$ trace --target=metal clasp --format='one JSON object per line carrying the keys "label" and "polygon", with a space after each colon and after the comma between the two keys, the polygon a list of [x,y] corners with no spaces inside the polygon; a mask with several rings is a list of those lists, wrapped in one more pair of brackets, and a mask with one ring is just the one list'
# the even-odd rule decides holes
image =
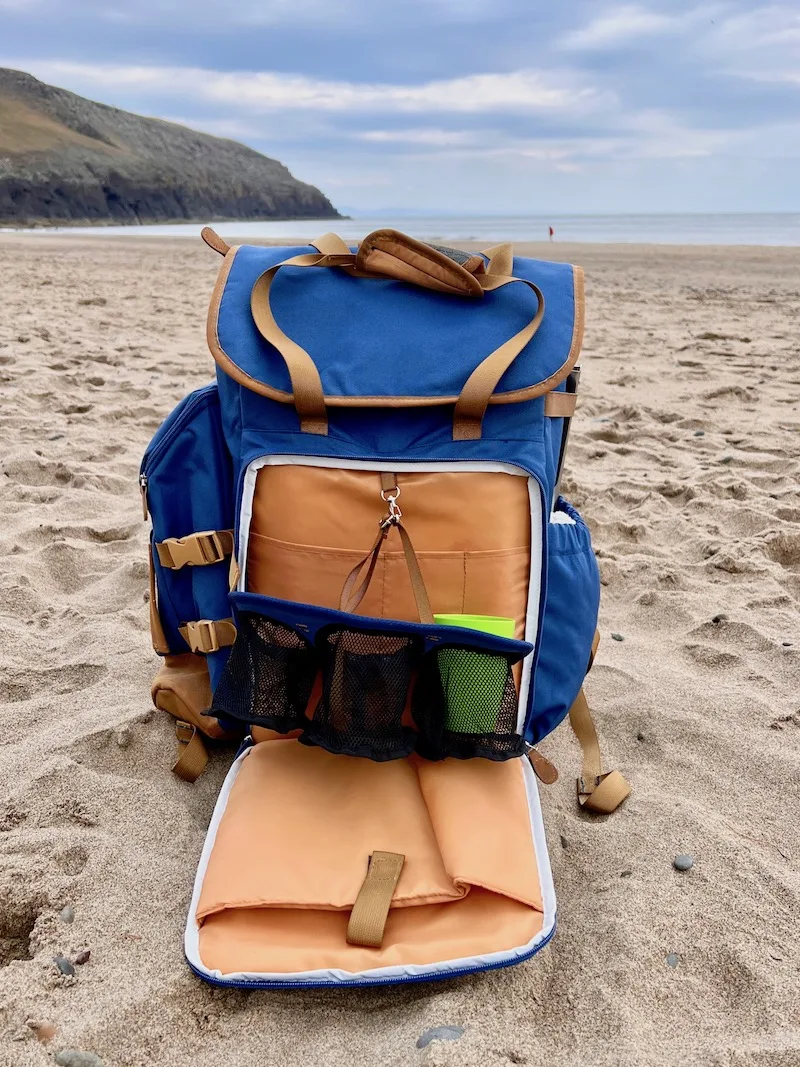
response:
{"label": "metal clasp", "polygon": [[379,527],[383,530],[387,529],[391,526],[400,524],[402,517],[402,512],[397,503],[401,491],[400,486],[396,485],[388,490],[381,490],[381,499],[388,504],[388,513],[383,519],[379,521]]}

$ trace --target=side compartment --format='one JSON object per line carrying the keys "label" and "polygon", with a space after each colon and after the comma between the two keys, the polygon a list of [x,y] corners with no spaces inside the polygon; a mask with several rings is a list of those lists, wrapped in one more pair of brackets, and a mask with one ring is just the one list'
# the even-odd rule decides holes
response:
{"label": "side compartment", "polygon": [[152,519],[149,560],[150,576],[150,620],[154,649],[165,661],[152,687],[155,704],[215,737],[224,732],[217,722],[201,716],[210,704],[210,694],[223,668],[235,634],[228,605],[229,571],[233,549],[233,477],[231,460],[223,435],[217,386],[213,384],[194,391],[178,405],[156,433],[143,458],[139,480],[144,516]]}

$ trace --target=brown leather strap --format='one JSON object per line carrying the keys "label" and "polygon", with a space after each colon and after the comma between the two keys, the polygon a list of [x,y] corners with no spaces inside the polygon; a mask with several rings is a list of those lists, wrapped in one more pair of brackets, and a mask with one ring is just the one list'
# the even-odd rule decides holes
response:
{"label": "brown leather strap", "polygon": [[488,261],[485,269],[487,274],[491,274],[509,276],[513,275],[513,245],[510,243],[502,243],[483,250],[483,255],[486,256]]}
{"label": "brown leather strap", "polygon": [[381,947],[391,902],[405,862],[405,856],[401,854],[376,851],[369,858],[367,873],[355,901],[348,924],[346,939],[349,944],[375,948]]}
{"label": "brown leather strap", "polygon": [[482,430],[482,422],[491,397],[504,374],[533,337],[540,326],[544,313],[544,298],[540,290],[534,283],[524,279],[491,275],[479,276],[480,283],[485,290],[490,291],[515,282],[527,285],[535,292],[538,304],[536,314],[525,327],[485,358],[472,373],[463,388],[455,406],[453,432],[453,440],[465,440],[480,439]]}
{"label": "brown leather strap", "polygon": [[180,538],[169,538],[155,545],[162,566],[171,569],[180,569],[184,566],[203,566],[217,563],[232,555],[234,544],[234,530],[223,530],[221,531],[203,531]]}
{"label": "brown leather strap", "polygon": [[570,724],[581,746],[583,757],[583,768],[581,777],[577,779],[577,791],[579,804],[585,810],[599,814],[610,814],[624,801],[631,791],[630,785],[619,771],[603,772],[597,733],[583,689],[582,689],[569,711]]}
{"label": "brown leather strap", "polygon": [[179,632],[189,646],[192,652],[206,654],[216,652],[221,648],[233,645],[236,637],[236,629],[232,618],[216,620],[200,620],[188,622],[179,628]]}
{"label": "brown leather strap", "polygon": [[528,751],[527,755],[535,773],[538,779],[547,785],[554,784],[558,779],[559,775],[557,767],[533,746]]}
{"label": "brown leather strap", "polygon": [[514,282],[528,285],[537,296],[538,305],[535,315],[523,329],[488,355],[470,375],[455,405],[453,440],[480,439],[483,418],[490,399],[503,375],[536,333],[544,314],[544,299],[540,289],[527,279],[501,275],[496,271],[508,258],[501,246],[492,251],[501,258],[491,272],[473,274],[441,252],[394,231],[377,231],[365,238],[356,254],[342,251],[344,244],[334,234],[324,235],[314,244],[325,251],[294,256],[271,267],[258,278],[251,293],[251,309],[256,327],[264,338],[282,355],[289,373],[294,401],[303,431],[324,435],[328,432],[325,398],[319,371],[310,355],[279,328],[270,305],[270,290],[277,271],[284,266],[342,268],[359,277],[393,277],[426,287],[455,294],[477,296]]}
{"label": "brown leather strap", "polygon": [[208,753],[201,735],[193,724],[178,720],[175,725],[177,739],[179,744],[178,757],[172,768],[173,773],[183,780],[192,783],[202,774],[208,762]]}
{"label": "brown leather strap", "polygon": [[[366,556],[356,564],[347,576],[340,597],[340,610],[344,612],[355,612],[366,594],[375,571],[382,546],[388,535],[388,528],[381,527],[375,541]],[[355,583],[367,562],[369,565],[366,574],[358,588],[354,590]]]}
{"label": "brown leather strap", "polygon": [[333,254],[350,255],[350,249],[346,242],[340,237],[332,232],[328,232],[320,237],[311,240],[310,244],[314,247],[321,253],[326,255]]}
{"label": "brown leather strap", "polygon": [[210,227],[206,226],[201,231],[200,235],[203,241],[211,248],[215,251],[224,256],[231,249],[225,240]]}
{"label": "brown leather strap", "polygon": [[149,582],[149,618],[152,644],[155,651],[160,654],[167,654],[171,651],[161,622],[157,604],[157,594],[154,562],[152,556],[152,549],[148,549]]}
{"label": "brown leather strap", "polygon": [[267,342],[271,344],[282,356],[286,364],[291,383],[294,402],[303,432],[327,435],[328,427],[323,388],[319,372],[311,356],[283,332],[275,320],[270,303],[270,290],[277,271],[283,266],[310,267],[355,266],[355,256],[349,252],[345,255],[327,254],[304,254],[289,258],[271,267],[258,278],[251,293],[251,309],[256,327]]}
{"label": "brown leather strap", "polygon": [[546,417],[557,418],[569,418],[573,416],[576,410],[577,398],[577,394],[573,392],[552,391],[545,394],[544,403],[544,413]]}

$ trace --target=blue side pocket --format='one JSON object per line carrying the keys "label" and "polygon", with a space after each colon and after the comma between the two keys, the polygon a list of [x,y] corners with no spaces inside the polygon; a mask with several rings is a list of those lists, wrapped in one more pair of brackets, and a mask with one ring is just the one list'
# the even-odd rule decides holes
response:
{"label": "blue side pocket", "polygon": [[[213,384],[194,391],[178,405],[156,433],[142,461],[140,480],[152,520],[151,552],[156,576],[158,611],[170,651],[176,654],[188,652],[189,648],[178,628],[190,621],[223,619],[229,617],[229,558],[204,566],[184,566],[179,569],[161,567],[154,543],[205,531],[229,530],[233,528],[233,477],[231,460],[223,435],[217,386]],[[229,653],[227,647],[207,656],[212,685],[217,681]]]}
{"label": "blue side pocket", "polygon": [[539,655],[535,681],[533,712],[526,731],[526,739],[534,744],[557,726],[567,714],[582,685],[589,663],[593,638],[596,630],[600,595],[599,569],[593,552],[589,530],[579,513],[563,498],[559,497],[554,515],[565,517],[548,523],[548,562],[546,603],[539,643]]}

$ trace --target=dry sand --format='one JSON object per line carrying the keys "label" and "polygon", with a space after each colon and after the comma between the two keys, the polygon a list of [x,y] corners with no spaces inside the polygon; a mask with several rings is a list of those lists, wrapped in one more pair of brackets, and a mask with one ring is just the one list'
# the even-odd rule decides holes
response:
{"label": "dry sand", "polygon": [[[578,751],[565,726],[542,747],[562,770],[561,780],[542,794],[560,909],[559,931],[551,945],[529,964],[468,979],[371,991],[235,992],[214,990],[193,977],[182,959],[182,930],[204,832],[231,753],[223,750],[194,788],[171,777],[171,722],[149,710],[148,688],[155,665],[147,632],[145,544],[136,480],[140,456],[159,422],[188,390],[211,379],[212,365],[204,344],[204,315],[218,259],[199,243],[163,239],[0,236],[0,374],[2,405],[0,656],[5,673],[0,760],[0,1063],[7,1067],[40,1067],[64,1046],[94,1051],[108,1067],[270,1067],[274,1065],[636,1065],[699,1064],[791,1067],[800,1063],[800,799],[800,624],[800,250],[537,246],[532,253],[575,259],[587,268],[589,300],[583,386],[565,488],[591,521],[603,575],[602,646],[589,686],[610,760],[631,779],[635,792],[618,814],[601,821],[580,817],[572,794]],[[417,1035],[437,1024],[467,1027],[461,1040],[415,1049]],[[52,959],[87,947],[92,956],[73,978],[58,976]],[[695,868],[680,875],[671,862],[681,851],[695,854]],[[52,1023],[57,1032],[49,1044],[39,1042],[31,1023]],[[71,925],[58,917],[65,904],[75,908]]]}

